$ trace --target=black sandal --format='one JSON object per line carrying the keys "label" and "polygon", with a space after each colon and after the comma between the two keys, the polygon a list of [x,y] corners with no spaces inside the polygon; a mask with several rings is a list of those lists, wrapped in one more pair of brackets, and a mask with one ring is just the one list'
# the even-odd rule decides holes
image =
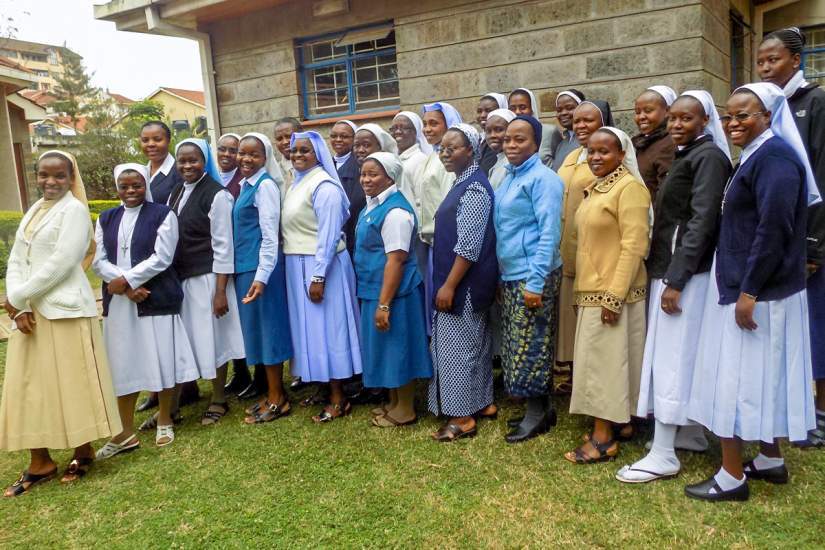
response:
{"label": "black sandal", "polygon": [[312,417],[314,422],[319,423],[327,423],[344,416],[348,415],[351,411],[352,407],[350,401],[344,401],[343,405],[333,403],[325,406],[321,413]]}
{"label": "black sandal", "polygon": [[4,490],[4,497],[8,498],[20,496],[28,492],[31,488],[40,483],[53,479],[57,472],[57,466],[53,470],[45,474],[32,474],[27,470],[23,472],[18,480]]}
{"label": "black sandal", "polygon": [[[158,412],[149,417],[139,426],[138,431],[152,431],[157,428],[158,418]],[[180,410],[174,412],[171,416],[174,425],[178,425],[183,421],[183,417]]]}
{"label": "black sandal", "polygon": [[61,479],[61,483],[71,483],[80,479],[86,475],[95,459],[87,457],[82,457],[80,458],[73,458],[70,462]]}
{"label": "black sandal", "polygon": [[[229,411],[228,403],[216,403],[212,402],[202,416],[201,421],[201,425],[205,426],[216,425]],[[221,407],[223,411],[218,411],[210,410],[213,407]]]}
{"label": "black sandal", "polygon": [[[610,461],[615,459],[618,454],[619,448],[617,439],[611,439],[604,443],[599,443],[594,440],[591,433],[583,439],[585,439],[585,443],[572,451],[564,454],[564,458],[572,463],[582,465]],[[592,456],[583,449],[588,443],[600,454],[596,457]],[[615,451],[610,453],[615,444]]]}
{"label": "black sandal", "polygon": [[267,400],[264,407],[259,408],[257,412],[251,415],[249,415],[243,420],[247,424],[257,424],[270,422],[290,414],[291,410],[289,401],[285,399],[282,404],[273,404]]}
{"label": "black sandal", "polygon": [[464,430],[456,424],[450,422],[433,434],[432,437],[435,441],[442,442],[451,442],[463,438],[471,438],[477,436],[477,425],[468,430]]}

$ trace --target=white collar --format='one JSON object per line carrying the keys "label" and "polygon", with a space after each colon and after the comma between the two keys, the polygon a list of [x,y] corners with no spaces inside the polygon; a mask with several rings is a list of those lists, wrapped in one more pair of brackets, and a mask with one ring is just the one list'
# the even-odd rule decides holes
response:
{"label": "white collar", "polygon": [[416,142],[411,146],[407,149],[399,154],[399,158],[402,160],[406,160],[416,153],[421,151],[420,145]]}
{"label": "white collar", "polygon": [[254,187],[258,182],[260,178],[266,171],[266,166],[262,167],[255,173],[249,177],[244,179],[242,182]]}
{"label": "white collar", "polygon": [[237,167],[227,172],[220,171],[221,180],[225,187],[234,177],[238,170]]}
{"label": "white collar", "polygon": [[378,206],[382,204],[393,194],[397,191],[397,184],[393,184],[378,195],[374,197],[367,197],[367,202],[368,206],[373,207]]}
{"label": "white collar", "polygon": [[[167,154],[166,158],[160,167],[159,170],[150,176],[150,179],[153,179],[155,175],[159,172],[163,173],[165,176],[169,174],[175,164],[175,158],[171,154]],[[147,168],[151,175],[152,165],[151,167],[151,161],[147,164]]]}
{"label": "white collar", "polygon": [[740,155],[739,162],[740,166],[744,165],[747,160],[768,140],[775,136],[770,127],[747,145],[743,149]]}
{"label": "white collar", "polygon": [[808,82],[805,80],[803,70],[798,70],[785,86],[783,89],[783,92],[786,98],[790,98],[798,89],[808,86]]}
{"label": "white collar", "polygon": [[202,181],[203,181],[207,174],[204,171],[204,174],[196,181],[192,183],[190,183],[184,182],[184,188],[189,189],[193,188],[196,185]]}
{"label": "white collar", "polygon": [[344,164],[348,161],[352,154],[352,150],[344,155],[339,157],[340,156],[334,156],[334,161],[336,165],[336,167]]}

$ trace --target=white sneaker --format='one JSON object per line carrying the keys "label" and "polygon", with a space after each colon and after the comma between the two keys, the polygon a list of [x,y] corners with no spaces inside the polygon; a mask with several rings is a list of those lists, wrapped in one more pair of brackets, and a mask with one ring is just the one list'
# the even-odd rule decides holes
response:
{"label": "white sneaker", "polygon": [[[160,447],[166,446],[172,443],[175,438],[174,429],[174,425],[158,425],[156,431],[156,436],[155,441],[157,446]],[[168,439],[165,441],[160,441],[163,439]]]}
{"label": "white sneaker", "polygon": [[108,459],[118,454],[128,452],[139,448],[140,443],[136,436],[133,435],[122,443],[115,443],[111,440],[108,442],[101,448],[97,451],[95,456],[97,460]]}

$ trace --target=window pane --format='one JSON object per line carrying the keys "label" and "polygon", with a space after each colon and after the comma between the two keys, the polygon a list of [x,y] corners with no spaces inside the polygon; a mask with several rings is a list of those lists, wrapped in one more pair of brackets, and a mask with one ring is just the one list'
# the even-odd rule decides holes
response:
{"label": "window pane", "polygon": [[815,29],[808,29],[804,31],[807,39],[806,48],[812,48],[821,47],[825,46],[825,28],[817,28]]}
{"label": "window pane", "polygon": [[[396,56],[393,54],[371,58],[363,59],[353,62],[353,66],[356,70],[356,77],[355,82],[362,83],[379,80],[397,79],[397,69]],[[368,67],[372,71],[366,71]]]}
{"label": "window pane", "polygon": [[359,104],[363,103],[367,103],[378,99],[378,86],[375,84],[368,85],[364,85],[356,87],[356,102]]}
{"label": "window pane", "polygon": [[346,47],[338,47],[334,46],[334,40],[326,40],[305,44],[303,48],[304,63],[313,63],[327,61],[334,59],[346,57],[347,53]]}
{"label": "window pane", "polygon": [[807,80],[818,82],[822,85],[825,84],[825,52],[821,52],[817,53],[809,53],[804,56],[804,73]]}
{"label": "window pane", "polygon": [[312,92],[336,88],[347,87],[346,70],[346,65],[341,64],[315,69],[306,70],[306,75],[307,91]]}

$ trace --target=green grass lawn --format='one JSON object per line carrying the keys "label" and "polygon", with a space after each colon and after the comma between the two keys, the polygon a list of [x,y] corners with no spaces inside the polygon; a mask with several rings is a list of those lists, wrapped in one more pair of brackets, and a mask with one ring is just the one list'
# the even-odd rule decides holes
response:
{"label": "green grass lawn", "polygon": [[[88,477],[67,488],[53,481],[20,498],[0,500],[0,545],[20,547],[256,547],[426,547],[443,548],[580,546],[585,548],[617,546],[662,548],[708,545],[715,547],[823,547],[825,543],[825,451],[787,451],[792,483],[784,487],[752,482],[750,502],[711,504],[688,500],[682,493],[684,483],[699,481],[715,470],[719,460],[718,443],[705,455],[681,454],[685,470],[678,479],[641,486],[625,486],[612,479],[617,467],[642,455],[641,443],[624,445],[618,462],[591,466],[573,466],[561,458],[586,430],[585,420],[562,414],[559,425],[551,434],[515,447],[503,442],[506,417],[515,410],[505,402],[499,421],[481,423],[479,437],[450,444],[435,444],[428,436],[439,424],[429,415],[412,427],[393,429],[371,428],[367,406],[358,407],[352,416],[321,426],[312,425],[311,411],[296,406],[291,417],[260,426],[243,426],[242,407],[232,401],[233,411],[218,426],[202,428],[197,421],[204,402],[184,409],[185,419],[171,448],[155,449],[152,434],[141,434],[143,449],[97,464]],[[10,484],[27,464],[26,452],[0,453],[0,483]],[[61,450],[53,454],[64,468],[71,452]],[[4,364],[5,344],[0,344],[0,364]]]}

